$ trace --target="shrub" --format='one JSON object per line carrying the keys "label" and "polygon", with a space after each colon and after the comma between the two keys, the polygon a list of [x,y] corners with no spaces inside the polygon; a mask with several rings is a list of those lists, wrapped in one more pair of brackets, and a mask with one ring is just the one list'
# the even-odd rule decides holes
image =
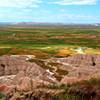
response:
{"label": "shrub", "polygon": [[0,99],[2,99],[5,95],[2,93],[0,93]]}

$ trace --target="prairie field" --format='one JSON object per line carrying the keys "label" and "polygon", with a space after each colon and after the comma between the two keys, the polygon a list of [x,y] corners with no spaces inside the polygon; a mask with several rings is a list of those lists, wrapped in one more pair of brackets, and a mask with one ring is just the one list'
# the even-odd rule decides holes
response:
{"label": "prairie field", "polygon": [[[59,52],[65,52],[61,50],[63,50],[74,53],[73,52],[72,48],[73,49],[81,47],[84,48],[90,48],[85,52],[97,52],[97,54],[100,50],[100,28],[98,27],[91,27],[87,28],[83,27],[48,27],[21,27],[23,26],[17,27],[10,26],[0,27],[0,55],[7,54],[19,54],[26,53],[32,54],[32,51],[36,51],[51,54],[59,54]],[[31,49],[31,53],[30,51]],[[64,55],[63,53],[62,55]]]}

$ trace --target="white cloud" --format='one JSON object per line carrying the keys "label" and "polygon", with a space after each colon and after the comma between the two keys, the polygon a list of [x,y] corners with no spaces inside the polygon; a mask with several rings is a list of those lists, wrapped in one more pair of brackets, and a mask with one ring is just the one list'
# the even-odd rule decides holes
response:
{"label": "white cloud", "polygon": [[94,16],[90,15],[78,14],[62,14],[59,16],[66,17],[71,19],[76,18],[77,18],[81,19],[79,18],[83,19],[88,18],[86,19],[91,18],[96,18]]}
{"label": "white cloud", "polygon": [[97,0],[58,0],[54,2],[50,2],[53,4],[64,5],[92,5],[96,4]]}
{"label": "white cloud", "polygon": [[43,2],[40,0],[0,0],[0,7],[13,7],[20,8],[33,7],[38,7],[39,4]]}
{"label": "white cloud", "polygon": [[92,15],[86,14],[76,14],[66,13],[68,14],[65,13],[61,14],[51,14],[48,16],[54,17],[52,18],[65,19],[67,20],[68,18],[70,20],[77,19],[81,20],[79,19],[84,20],[91,19],[92,20],[100,18],[99,16]]}

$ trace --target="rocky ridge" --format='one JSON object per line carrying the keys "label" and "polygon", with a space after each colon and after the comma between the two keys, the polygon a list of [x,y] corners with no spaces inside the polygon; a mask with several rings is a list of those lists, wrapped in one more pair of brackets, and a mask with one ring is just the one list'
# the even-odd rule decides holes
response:
{"label": "rocky ridge", "polygon": [[[86,55],[82,54],[78,54],[76,55],[71,56],[64,58],[58,58],[44,59],[46,60],[41,59],[40,58],[39,63],[34,60],[38,60],[32,56],[26,56],[28,55],[22,56],[1,56],[0,59],[0,92],[1,92],[8,96],[7,97],[6,100],[17,100],[17,99],[14,98],[20,98],[18,97],[22,98],[18,100],[22,100],[36,100],[31,98],[38,98],[40,97],[43,99],[37,99],[39,100],[46,100],[44,99],[47,95],[50,100],[52,94],[57,93],[61,91],[55,89],[55,90],[48,89],[44,88],[47,87],[52,84],[71,84],[82,81],[83,80],[88,80],[92,78],[96,78],[100,77],[100,56],[99,54],[95,54],[91,55],[91,54]],[[31,95],[30,99],[26,99],[27,95]],[[62,78],[59,80],[56,78],[58,77]],[[21,96],[24,92],[24,97],[23,95]],[[29,61],[32,60],[32,62]],[[19,96],[18,96],[19,94],[21,95]],[[69,73],[64,73],[67,72]],[[42,95],[40,96],[38,95]]]}

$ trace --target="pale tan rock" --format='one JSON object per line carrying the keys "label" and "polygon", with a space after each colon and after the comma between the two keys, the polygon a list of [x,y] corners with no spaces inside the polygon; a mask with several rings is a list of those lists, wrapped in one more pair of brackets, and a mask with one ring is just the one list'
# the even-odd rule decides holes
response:
{"label": "pale tan rock", "polygon": [[28,77],[23,77],[19,79],[19,84],[16,86],[18,91],[26,91],[24,92],[31,91],[32,90],[32,86],[33,82],[32,84],[32,79]]}
{"label": "pale tan rock", "polygon": [[61,81],[62,84],[72,84],[80,81],[84,79],[76,77],[71,77],[65,76]]}
{"label": "pale tan rock", "polygon": [[0,84],[0,92],[5,93],[3,94],[8,94],[13,92],[15,88],[15,86],[13,85],[9,86],[5,84]]}
{"label": "pale tan rock", "polygon": [[24,71],[20,71],[13,79],[13,84],[15,84],[15,85],[19,83],[20,79],[20,78],[25,77],[25,72]]}

